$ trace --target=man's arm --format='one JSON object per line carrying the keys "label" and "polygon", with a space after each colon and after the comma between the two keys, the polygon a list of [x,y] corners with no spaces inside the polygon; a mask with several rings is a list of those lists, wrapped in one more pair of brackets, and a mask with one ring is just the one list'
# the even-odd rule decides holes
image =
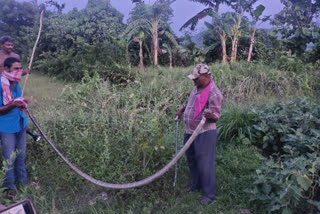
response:
{"label": "man's arm", "polygon": [[211,92],[209,97],[208,104],[208,110],[207,108],[204,112],[204,115],[208,121],[213,123],[217,122],[221,115],[221,108],[223,101],[223,97],[220,91],[219,90],[215,90],[212,94]]}
{"label": "man's arm", "polygon": [[20,101],[15,101],[11,103],[11,104],[3,106],[0,107],[0,115],[4,115],[6,114],[16,107],[19,108],[23,108],[23,103]]}
{"label": "man's arm", "polygon": [[176,117],[177,115],[180,120],[182,114],[184,113],[186,106],[185,106],[180,109],[179,110],[176,114]]}
{"label": "man's arm", "polygon": [[[23,70],[22,75],[23,76],[27,74],[31,74],[31,69],[27,68],[28,69]],[[20,55],[16,54],[17,53],[12,53],[13,56],[11,57],[14,57],[20,60],[21,61]]]}
{"label": "man's arm", "polygon": [[28,69],[23,70],[22,75],[23,76],[27,74],[31,74],[31,69],[27,68]]}

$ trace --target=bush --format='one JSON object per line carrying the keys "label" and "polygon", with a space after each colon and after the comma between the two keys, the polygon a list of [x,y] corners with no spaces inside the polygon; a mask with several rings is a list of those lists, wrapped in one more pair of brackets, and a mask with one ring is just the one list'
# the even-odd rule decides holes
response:
{"label": "bush", "polygon": [[286,102],[277,102],[271,105],[263,105],[254,112],[257,114],[254,127],[255,139],[258,147],[262,148],[264,156],[274,155],[273,156],[278,157],[284,154],[290,154],[293,156],[299,156],[318,151],[320,132],[320,109],[317,103],[315,103],[307,99],[301,98],[297,98]]}
{"label": "bush", "polygon": [[320,142],[320,111],[319,104],[303,98],[297,98],[286,102],[278,102],[271,105],[264,105],[256,110],[255,125],[253,126],[254,140],[264,156],[270,159],[262,158],[262,166],[256,170],[256,177],[252,187],[248,192],[252,195],[251,200],[258,200],[268,205],[268,212],[283,213],[317,213],[320,211],[319,192],[320,182],[319,178],[320,160],[319,154]]}
{"label": "bush", "polygon": [[64,80],[75,81],[80,81],[87,71],[92,77],[94,73],[99,73],[101,78],[110,80],[115,83],[121,83],[131,79],[125,57],[126,51],[126,46],[118,37],[126,26],[122,23],[123,15],[113,7],[109,1],[100,0],[98,1],[89,1],[85,8],[79,11],[75,9],[65,14],[51,14],[43,19],[43,34],[40,41],[38,51],[39,55],[35,61],[35,68],[41,72],[47,74],[57,76]]}
{"label": "bush", "polygon": [[[55,52],[43,52],[40,56],[40,60],[37,61],[36,69],[45,74],[52,76],[56,76],[61,79],[71,81],[78,81],[82,79],[87,72],[91,77],[96,73],[98,73],[102,79],[107,80],[107,79],[114,83],[122,83],[135,78],[129,71],[129,67],[125,65],[125,59],[122,48],[116,41],[110,42],[105,41],[104,43],[98,43],[81,50],[69,49],[68,51],[62,50]],[[81,45],[85,46],[85,44],[77,44]]]}

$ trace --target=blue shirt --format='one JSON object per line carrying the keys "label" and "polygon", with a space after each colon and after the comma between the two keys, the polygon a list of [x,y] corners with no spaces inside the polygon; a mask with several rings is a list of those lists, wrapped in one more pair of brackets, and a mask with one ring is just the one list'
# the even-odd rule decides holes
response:
{"label": "blue shirt", "polygon": [[[22,116],[23,120],[23,128],[25,128],[28,122],[28,120],[25,115],[23,111],[19,111],[17,107],[16,107],[10,111],[6,114],[2,115],[0,113],[0,132],[9,133],[15,133],[20,131],[20,119]],[[17,81],[16,84],[16,90],[10,85],[14,98],[17,98],[21,96],[21,90],[19,85]],[[3,97],[2,93],[1,78],[2,78],[0,75],[0,106],[4,106],[3,103]]]}

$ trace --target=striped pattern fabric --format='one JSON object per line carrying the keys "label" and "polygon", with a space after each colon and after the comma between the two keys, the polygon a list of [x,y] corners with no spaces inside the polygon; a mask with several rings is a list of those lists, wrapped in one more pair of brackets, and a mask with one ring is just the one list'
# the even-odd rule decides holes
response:
{"label": "striped pattern fabric", "polygon": [[[222,94],[215,84],[213,80],[212,81],[209,96],[206,104],[200,113],[193,119],[193,118],[195,111],[196,98],[201,94],[203,90],[199,91],[198,92],[197,87],[194,87],[189,96],[188,103],[185,110],[184,115],[185,134],[192,134],[200,122],[203,116],[204,112],[205,111],[209,111],[214,114],[215,118],[219,119],[221,115],[221,108],[223,101],[223,96]],[[215,130],[216,128],[216,124],[212,122],[208,121],[207,120],[200,132],[201,133],[205,132],[209,130]]]}
{"label": "striped pattern fabric", "polygon": [[1,82],[3,105],[7,105],[13,102],[14,101],[19,101],[23,103],[23,108],[18,110],[23,110],[27,107],[28,101],[25,99],[21,97],[14,99],[10,85],[10,82],[8,81],[20,82],[22,74],[22,69],[18,69],[11,72],[9,72],[3,71],[2,74]]}

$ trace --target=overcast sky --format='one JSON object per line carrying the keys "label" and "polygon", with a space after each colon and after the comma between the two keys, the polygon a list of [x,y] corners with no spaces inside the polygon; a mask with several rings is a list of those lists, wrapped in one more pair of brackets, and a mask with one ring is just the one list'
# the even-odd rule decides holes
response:
{"label": "overcast sky", "polygon": [[[174,12],[174,16],[171,21],[172,22],[171,26],[174,31],[177,35],[181,35],[181,32],[179,32],[179,28],[189,19],[196,14],[205,8],[204,6],[198,3],[191,2],[188,0],[176,0],[172,5]],[[279,0],[259,0],[257,5],[262,4],[266,7],[265,11],[264,11],[263,15],[273,15],[277,13],[282,9],[282,5]],[[124,14],[124,23],[126,23],[128,16],[129,11],[134,7],[131,0],[111,0],[111,4],[119,11]],[[55,0],[60,4],[65,3],[66,7],[65,12],[70,10],[77,6],[78,9],[82,9],[87,5],[87,0]],[[196,28],[197,31],[201,31],[204,27],[202,20]],[[221,12],[226,12],[230,10],[227,6],[221,6]],[[145,0],[145,3],[152,3],[156,0]],[[261,27],[268,28],[268,23],[261,25]],[[39,4],[45,2],[45,0],[38,0]],[[210,19],[205,20],[210,22]],[[23,1],[25,0],[18,0]],[[28,0],[26,1],[32,1]]]}

